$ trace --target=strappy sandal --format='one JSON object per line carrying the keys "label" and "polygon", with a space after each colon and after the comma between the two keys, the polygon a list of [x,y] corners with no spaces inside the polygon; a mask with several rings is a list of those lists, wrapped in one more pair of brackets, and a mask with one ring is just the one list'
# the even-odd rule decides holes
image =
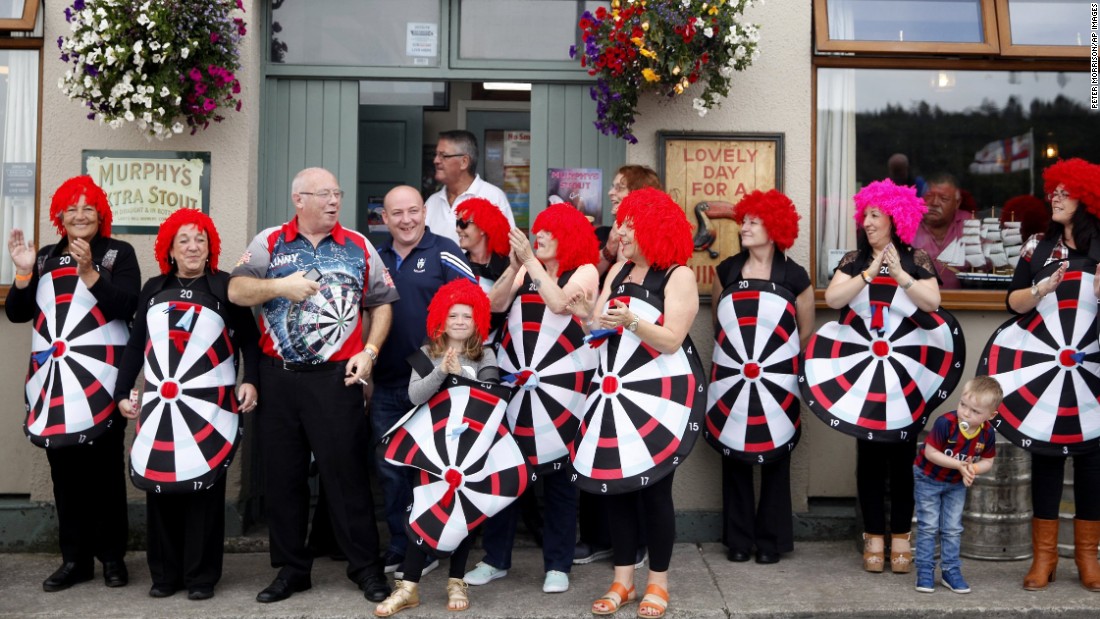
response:
{"label": "strappy sandal", "polygon": [[596,615],[611,615],[617,612],[622,606],[635,601],[636,597],[635,589],[632,585],[628,591],[621,583],[613,582],[607,593],[593,602],[592,609],[592,613]]}
{"label": "strappy sandal", "polygon": [[389,617],[403,609],[419,607],[419,598],[418,583],[408,582],[410,581],[396,580],[392,594],[382,602],[378,604],[374,611],[374,615],[378,617]]}
{"label": "strappy sandal", "polygon": [[668,607],[669,601],[669,595],[667,591],[658,585],[654,584],[649,584],[638,609],[638,617],[646,619],[658,619],[664,617]]}
{"label": "strappy sandal", "polygon": [[[910,543],[911,539],[911,531],[903,535],[897,534],[891,536],[891,550],[890,559],[892,572],[896,574],[907,574],[911,572],[913,555]],[[894,551],[894,543],[897,541],[905,541],[907,546],[909,546],[908,550]]]}
{"label": "strappy sandal", "polygon": [[469,605],[469,600],[467,591],[468,585],[463,579],[455,578],[449,578],[447,583],[446,590],[448,599],[447,610],[455,612],[464,611],[468,609]]}
{"label": "strappy sandal", "polygon": [[[868,572],[879,573],[883,572],[884,568],[884,536],[872,534],[863,533],[864,546],[863,557],[863,569]],[[878,541],[879,548],[875,551],[871,550],[872,542]]]}

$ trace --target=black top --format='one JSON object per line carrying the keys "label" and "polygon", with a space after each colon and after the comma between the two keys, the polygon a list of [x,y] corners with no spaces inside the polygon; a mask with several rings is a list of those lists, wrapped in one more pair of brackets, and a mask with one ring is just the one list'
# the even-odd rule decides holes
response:
{"label": "black top", "polygon": [[[915,279],[919,280],[937,278],[932,260],[925,250],[908,247],[904,245],[896,246],[902,268],[905,272]],[[854,250],[845,254],[835,270],[856,278],[873,262],[869,250],[864,261],[859,260],[860,250]],[[880,269],[880,275],[889,275],[889,268],[884,262]]]}
{"label": "black top", "polygon": [[[89,290],[96,300],[96,304],[106,320],[123,320],[129,322],[132,318],[137,305],[138,292],[141,286],[140,268],[133,247],[126,242],[98,235],[90,242],[93,263],[100,266],[100,278]],[[35,267],[32,271],[32,278],[26,288],[11,287],[6,300],[5,313],[8,319],[14,323],[28,322],[34,318],[37,307],[35,298],[39,281],[46,260],[68,253],[68,238],[64,237],[59,243],[42,248],[37,254]]]}
{"label": "black top", "polygon": [[[1041,235],[1037,235],[1037,244],[1026,260],[1022,256],[1014,271],[1012,279],[1008,289],[1008,295],[1017,290],[1029,288],[1035,283],[1034,279],[1046,265],[1053,254],[1057,244],[1055,240],[1048,240]],[[1090,255],[1068,246],[1063,243],[1061,245],[1066,253],[1065,259],[1071,261],[1089,259]],[[1093,261],[1098,257],[1092,256]]]}
{"label": "black top", "polygon": [[[244,362],[244,382],[259,387],[259,363],[261,352],[259,346],[260,334],[254,317],[250,309],[229,303],[227,291],[230,275],[222,270],[194,280],[185,280],[188,288],[211,295],[226,304],[226,325],[238,354],[235,363],[238,368],[242,357]],[[150,300],[157,294],[166,290],[176,290],[184,287],[174,273],[155,277],[146,282],[139,295],[139,307],[119,369],[115,392],[116,401],[127,399],[139,373],[144,364],[144,352],[147,339],[147,311]]]}
{"label": "black top", "polygon": [[[796,297],[812,285],[807,271],[788,257],[784,253],[777,250],[773,256],[771,273],[769,281],[787,289]],[[741,272],[748,257],[747,250],[736,255],[726,258],[716,268],[717,277],[724,289],[742,279]]]}

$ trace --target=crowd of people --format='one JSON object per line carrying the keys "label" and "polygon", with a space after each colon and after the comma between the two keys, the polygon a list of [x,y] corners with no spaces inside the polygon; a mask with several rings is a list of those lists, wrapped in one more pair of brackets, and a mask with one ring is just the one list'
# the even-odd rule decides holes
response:
{"label": "crowd of people", "polygon": [[[808,272],[785,253],[798,237],[800,218],[792,201],[777,190],[751,192],[734,209],[742,249],[717,265],[711,297],[716,340],[713,366],[705,372],[689,334],[699,309],[691,226],[651,169],[631,164],[618,170],[610,191],[615,223],[600,232],[573,206],[552,204],[533,221],[534,244],[516,227],[505,194],[477,176],[477,141],[464,130],[440,134],[434,164],[442,189],[425,200],[414,187],[396,186],[384,197],[382,214],[390,239],[379,247],[339,222],[344,193],[331,171],[307,167],[292,180],[293,219],[257,233],[231,272],[218,270],[221,240],[212,218],[196,210],[177,210],[161,225],[153,252],[161,273],[142,284],[134,247],[111,236],[111,211],[105,194],[86,175],[68,180],[55,191],[49,212],[62,240],[36,251],[18,229],[8,239],[16,276],[5,309],[9,320],[34,324],[25,431],[48,455],[57,509],[62,565],[42,583],[52,593],[93,578],[97,558],[107,587],[126,586],[126,478],[146,493],[147,557],[154,597],[211,598],[222,573],[226,475],[243,433],[240,413],[254,413],[275,579],[255,599],[274,603],[311,588],[309,470],[318,470],[325,522],[353,580],[381,618],[420,604],[419,582],[448,556],[447,610],[469,609],[468,588],[508,577],[523,492],[541,483],[544,593],[566,592],[572,565],[610,556],[615,566],[612,584],[590,612],[607,616],[636,601],[640,617],[663,617],[668,609],[675,522],[674,475],[701,433],[722,455],[723,541],[730,561],[774,564],[793,549],[790,461],[801,434],[800,399],[833,427],[856,437],[858,503],[864,529],[863,569],[916,574],[917,591],[935,590],[935,541],[939,539],[941,583],[956,593],[969,592],[958,557],[965,487],[990,471],[997,451],[993,419],[1020,428],[1012,381],[993,371],[965,382],[957,409],[938,417],[919,451],[918,436],[932,411],[899,412],[895,401],[942,403],[962,373],[948,341],[924,365],[944,361],[938,375],[910,379],[900,365],[863,382],[844,374],[824,380],[821,365],[846,353],[825,339],[858,332],[886,368],[894,329],[937,333],[953,322],[939,304],[947,273],[914,240],[957,228],[957,182],[930,176],[923,200],[913,187],[887,180],[870,183],[854,196],[858,246],[841,259],[823,298],[842,318],[816,331],[814,294]],[[1044,173],[1052,209],[1050,229],[1028,239],[1006,299],[1009,311],[1029,317],[1065,308],[1062,298],[1100,299],[1100,166],[1069,159]],[[1091,426],[1032,453],[1033,563],[1023,587],[1042,590],[1056,576],[1058,511],[1065,459],[1072,457],[1078,489],[1098,487],[1100,443]],[[1078,490],[1074,543],[1083,586],[1100,592],[1100,493]],[[369,474],[378,475],[388,543],[382,547]],[[468,572],[466,563],[478,534],[485,554]],[[635,572],[649,556],[645,589],[635,589]],[[126,421],[137,422],[126,467]],[[1058,416],[1085,415],[1081,408],[1060,407]],[[916,552],[910,527],[917,514]],[[752,479],[760,466],[759,498]]]}

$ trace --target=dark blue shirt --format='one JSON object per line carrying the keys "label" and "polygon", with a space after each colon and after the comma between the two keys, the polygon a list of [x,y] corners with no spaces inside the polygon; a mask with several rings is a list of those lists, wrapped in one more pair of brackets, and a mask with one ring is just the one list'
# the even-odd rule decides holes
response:
{"label": "dark blue shirt", "polygon": [[412,369],[405,360],[425,342],[428,307],[433,296],[442,285],[456,278],[464,277],[476,281],[462,251],[454,241],[439,236],[426,229],[421,241],[402,260],[393,248],[392,241],[380,247],[379,253],[396,286],[401,299],[393,303],[393,324],[379,355],[378,363],[372,372],[375,383],[384,387],[408,387]]}

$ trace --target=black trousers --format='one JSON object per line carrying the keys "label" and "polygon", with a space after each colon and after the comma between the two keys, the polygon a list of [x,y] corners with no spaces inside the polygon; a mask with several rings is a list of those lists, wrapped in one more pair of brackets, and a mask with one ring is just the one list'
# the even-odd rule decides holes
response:
{"label": "black trousers", "polygon": [[94,557],[104,562],[122,560],[126,551],[128,528],[126,489],[126,472],[123,448],[125,421],[116,414],[109,419],[112,426],[92,443],[61,448],[46,448],[47,458],[50,464],[58,522],[60,550],[64,561],[77,563],[83,568],[92,566]]}
{"label": "black trousers", "polygon": [[[406,555],[401,567],[404,580],[415,583],[419,583],[421,578],[423,569],[430,561],[428,554],[414,543],[410,542],[406,550]],[[458,546],[449,557],[449,578],[463,579],[465,572],[474,536],[472,531]]]}
{"label": "black trousers", "polygon": [[[612,546],[610,526],[607,513],[606,497],[585,492],[580,492],[578,502],[578,514],[579,518],[578,529],[580,541],[594,548],[608,548]],[[647,547],[644,522],[645,516],[640,500],[637,503],[637,514],[638,520],[637,527],[639,538],[638,543],[639,547]]]}
{"label": "black trousers", "polygon": [[[604,497],[610,523],[614,565],[619,566],[635,565],[636,553],[641,544],[639,532],[644,529],[648,543],[650,567],[652,571],[663,572],[668,570],[675,538],[675,516],[672,495],[674,472],[654,484],[638,491]],[[645,514],[644,522],[639,523],[638,512],[639,499]]]}
{"label": "black trousers", "polygon": [[316,459],[337,543],[348,558],[347,575],[353,582],[360,583],[370,575],[382,576],[382,566],[379,557],[379,540],[368,474],[369,430],[361,386],[344,386],[344,363],[333,363],[318,372],[295,372],[282,369],[266,358],[261,364],[261,409],[256,412],[259,446],[262,453],[272,566],[280,568],[280,577],[298,584],[308,579],[312,568],[312,555],[306,546],[310,495],[308,479],[311,452]]}
{"label": "black trousers", "polygon": [[[724,540],[729,549],[750,553],[754,545],[758,552],[774,554],[793,551],[793,513],[790,490],[790,453],[776,461],[759,465],[755,465],[726,457],[722,458],[722,480],[724,523]],[[759,505],[755,499],[753,476],[754,465],[761,469],[761,482]]]}
{"label": "black trousers", "polygon": [[147,559],[153,584],[190,588],[212,587],[221,579],[223,562],[225,529],[225,481],[224,476],[209,488],[192,493],[170,494],[147,493]]}
{"label": "black trousers", "polygon": [[890,499],[890,533],[903,534],[910,532],[914,511],[914,484],[912,468],[916,453],[916,440],[894,443],[875,442],[857,439],[857,487],[858,499],[863,518],[865,533],[880,535],[886,534],[886,523],[885,504],[888,484]]}
{"label": "black trousers", "polygon": [[[1034,518],[1053,520],[1058,519],[1064,482],[1064,468],[1067,456],[1048,456],[1031,453],[1031,493]],[[1073,456],[1075,515],[1077,519],[1092,521],[1100,521],[1100,449],[1086,454]]]}

